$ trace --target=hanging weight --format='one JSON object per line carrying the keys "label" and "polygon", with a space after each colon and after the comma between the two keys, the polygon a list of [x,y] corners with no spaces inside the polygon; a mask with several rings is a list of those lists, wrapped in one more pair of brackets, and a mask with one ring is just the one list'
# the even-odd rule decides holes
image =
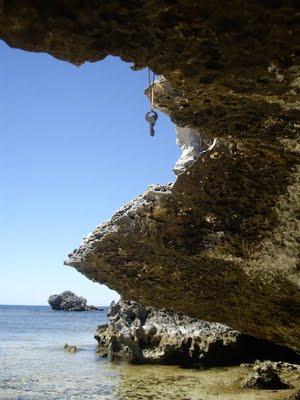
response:
{"label": "hanging weight", "polygon": [[150,110],[152,111],[147,112],[145,116],[145,120],[150,124],[150,135],[153,137],[155,134],[154,127],[156,122],[158,118],[158,114],[153,110]]}

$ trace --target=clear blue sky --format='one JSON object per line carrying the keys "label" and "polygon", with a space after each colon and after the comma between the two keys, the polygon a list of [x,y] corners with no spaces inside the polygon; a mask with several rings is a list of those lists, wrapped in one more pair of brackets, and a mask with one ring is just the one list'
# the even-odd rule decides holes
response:
{"label": "clear blue sky", "polygon": [[87,63],[79,68],[45,54],[32,53],[9,48],[5,43],[0,42],[0,252],[0,304],[46,304],[49,295],[68,289],[86,297],[90,303],[106,305],[118,295],[104,286],[93,283],[72,268],[63,266],[63,260],[95,226],[109,218],[115,210],[145,190],[148,185],[154,183],[166,183],[174,180],[172,167],[179,154],[175,141],[174,127],[167,117],[160,114],[155,138],[150,138],[144,118],[148,103],[144,91],[147,81],[147,71],[132,72],[129,65],[116,58],[109,57],[99,63]]}

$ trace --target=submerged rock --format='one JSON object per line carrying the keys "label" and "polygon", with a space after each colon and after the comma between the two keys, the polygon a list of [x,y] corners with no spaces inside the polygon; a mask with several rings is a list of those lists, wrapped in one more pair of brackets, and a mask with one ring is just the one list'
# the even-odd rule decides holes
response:
{"label": "submerged rock", "polygon": [[48,302],[53,310],[72,311],[86,311],[101,310],[95,306],[87,305],[86,299],[77,295],[70,291],[65,291],[60,294],[54,294],[49,297]]}
{"label": "submerged rock", "polygon": [[280,378],[280,373],[282,369],[289,367],[282,365],[280,367],[275,363],[270,362],[266,360],[265,362],[259,363],[253,367],[253,370],[246,379],[244,386],[246,388],[259,389],[272,390],[276,390],[289,389],[294,387]]}
{"label": "submerged rock", "polygon": [[77,352],[78,350],[77,346],[71,345],[70,346],[67,342],[64,346],[64,350],[68,352],[73,353]]}
{"label": "submerged rock", "polygon": [[108,313],[109,324],[102,325],[98,327],[95,337],[99,344],[99,354],[103,356],[109,352],[113,358],[123,358],[133,362],[146,363],[175,364],[190,366],[217,366],[235,364],[245,361],[253,361],[259,357],[265,359],[266,357],[276,359],[284,358],[292,360],[300,360],[296,354],[289,350],[276,345],[247,336],[224,325],[195,319],[166,310],[157,310],[151,307],[145,307],[135,302],[121,300],[117,303],[112,303]]}

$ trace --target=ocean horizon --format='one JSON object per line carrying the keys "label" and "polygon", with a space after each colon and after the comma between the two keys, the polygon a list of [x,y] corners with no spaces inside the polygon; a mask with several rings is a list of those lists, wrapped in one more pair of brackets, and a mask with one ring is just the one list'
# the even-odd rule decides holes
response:
{"label": "ocean horizon", "polygon": [[[50,308],[51,310],[51,306],[48,304],[0,304],[0,307],[34,307],[43,307]],[[109,305],[96,305],[96,307],[103,308],[109,309]],[[59,310],[54,310],[57,311],[61,311]]]}

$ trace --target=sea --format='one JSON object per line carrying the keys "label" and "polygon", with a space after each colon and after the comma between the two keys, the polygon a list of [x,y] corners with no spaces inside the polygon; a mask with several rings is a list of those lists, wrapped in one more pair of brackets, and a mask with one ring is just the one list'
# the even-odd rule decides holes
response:
{"label": "sea", "polygon": [[[183,369],[177,366],[137,365],[114,361],[97,355],[96,344],[94,337],[97,325],[107,323],[106,308],[102,311],[80,312],[67,312],[53,311],[47,306],[15,306],[1,305],[0,310],[0,400],[94,400],[145,400],[245,400],[284,399],[287,393],[254,390],[250,392],[242,388],[242,382],[247,372],[241,367],[219,368],[204,370]],[[78,346],[78,353],[67,353],[63,348],[65,343]]]}

